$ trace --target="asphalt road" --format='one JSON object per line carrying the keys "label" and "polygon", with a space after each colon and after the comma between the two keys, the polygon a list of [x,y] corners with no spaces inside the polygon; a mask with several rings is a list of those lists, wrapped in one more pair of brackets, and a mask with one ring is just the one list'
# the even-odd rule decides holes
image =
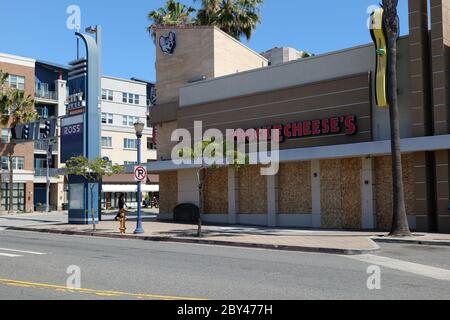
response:
{"label": "asphalt road", "polygon": [[[0,299],[171,299],[188,298],[221,299],[422,299],[450,299],[450,248],[384,244],[381,253],[357,258],[331,255],[183,244],[157,243],[131,240],[107,239],[8,231],[0,231]],[[368,269],[374,259],[381,265],[381,290],[371,290],[367,289]],[[66,270],[71,266],[79,266],[83,291],[68,290],[66,286],[69,275]]]}

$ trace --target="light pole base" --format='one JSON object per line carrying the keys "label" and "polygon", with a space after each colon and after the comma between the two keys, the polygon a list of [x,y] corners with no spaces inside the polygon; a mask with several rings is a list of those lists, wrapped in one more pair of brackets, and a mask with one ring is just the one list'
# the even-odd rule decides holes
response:
{"label": "light pole base", "polygon": [[138,227],[134,232],[134,234],[144,234],[145,232],[143,228],[142,227]]}

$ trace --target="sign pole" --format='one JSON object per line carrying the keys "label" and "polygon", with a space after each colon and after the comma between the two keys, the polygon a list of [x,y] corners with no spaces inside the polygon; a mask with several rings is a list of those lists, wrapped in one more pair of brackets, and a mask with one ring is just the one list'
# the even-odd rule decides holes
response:
{"label": "sign pole", "polygon": [[[142,202],[141,185],[141,179],[139,179],[137,183],[137,226],[135,231],[133,232],[136,234],[142,234],[145,232],[142,226],[142,221],[141,206]],[[138,134],[137,135],[137,160],[139,166],[141,163],[141,141],[142,133]]]}
{"label": "sign pole", "polygon": [[50,211],[49,196],[50,198],[50,183],[49,170],[50,166],[49,165],[51,154],[51,148],[50,141],[48,141],[47,144],[47,152],[46,171],[46,212],[49,213]]}

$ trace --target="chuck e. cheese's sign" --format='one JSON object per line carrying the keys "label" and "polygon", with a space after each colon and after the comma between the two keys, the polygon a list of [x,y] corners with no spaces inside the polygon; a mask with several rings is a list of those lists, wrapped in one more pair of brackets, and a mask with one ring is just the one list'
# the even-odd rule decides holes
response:
{"label": "chuck e. cheese's sign", "polygon": [[[289,139],[312,137],[316,137],[324,135],[337,135],[342,134],[350,136],[355,135],[358,131],[356,115],[344,115],[346,116],[341,116],[312,120],[283,124],[279,124],[267,127],[260,128],[256,128],[253,130],[248,130],[245,134],[245,138],[247,142],[252,142],[258,140],[266,140],[272,140],[271,130],[279,130],[278,142],[283,142]],[[235,131],[235,138],[238,138],[239,132]]]}

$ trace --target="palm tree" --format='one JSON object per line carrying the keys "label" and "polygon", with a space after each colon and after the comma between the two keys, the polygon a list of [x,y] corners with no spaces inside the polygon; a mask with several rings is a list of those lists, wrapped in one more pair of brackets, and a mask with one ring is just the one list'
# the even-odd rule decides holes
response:
{"label": "palm tree", "polygon": [[202,8],[198,11],[197,18],[197,24],[202,25],[214,25],[233,37],[240,40],[244,35],[248,41],[261,21],[260,8],[264,1],[265,0],[202,0]]}
{"label": "palm tree", "polygon": [[196,9],[187,6],[177,1],[173,0],[168,0],[165,5],[165,6],[153,11],[149,12],[148,19],[153,23],[147,28],[154,41],[155,39],[155,28],[161,26],[178,26],[187,25],[192,23],[192,19],[191,15]]}
{"label": "palm tree", "polygon": [[[10,128],[14,128],[18,124],[30,122],[37,119],[38,115],[34,107],[34,102],[30,95],[26,95],[24,91],[22,90],[10,88],[6,83],[7,73],[0,71],[0,120],[1,124]],[[11,214],[13,210],[13,159],[15,147],[16,145],[14,141],[11,141],[5,145],[5,149],[2,151],[7,151],[9,160],[9,206],[8,210]]]}
{"label": "palm tree", "polygon": [[397,42],[399,35],[399,19],[397,11],[398,0],[383,0],[382,5],[384,10],[383,19],[383,24],[386,34],[388,45],[388,92],[390,108],[391,141],[392,157],[393,200],[393,218],[392,227],[390,235],[402,237],[411,235],[406,214],[401,156],[400,143],[400,130],[399,121],[397,83]]}

